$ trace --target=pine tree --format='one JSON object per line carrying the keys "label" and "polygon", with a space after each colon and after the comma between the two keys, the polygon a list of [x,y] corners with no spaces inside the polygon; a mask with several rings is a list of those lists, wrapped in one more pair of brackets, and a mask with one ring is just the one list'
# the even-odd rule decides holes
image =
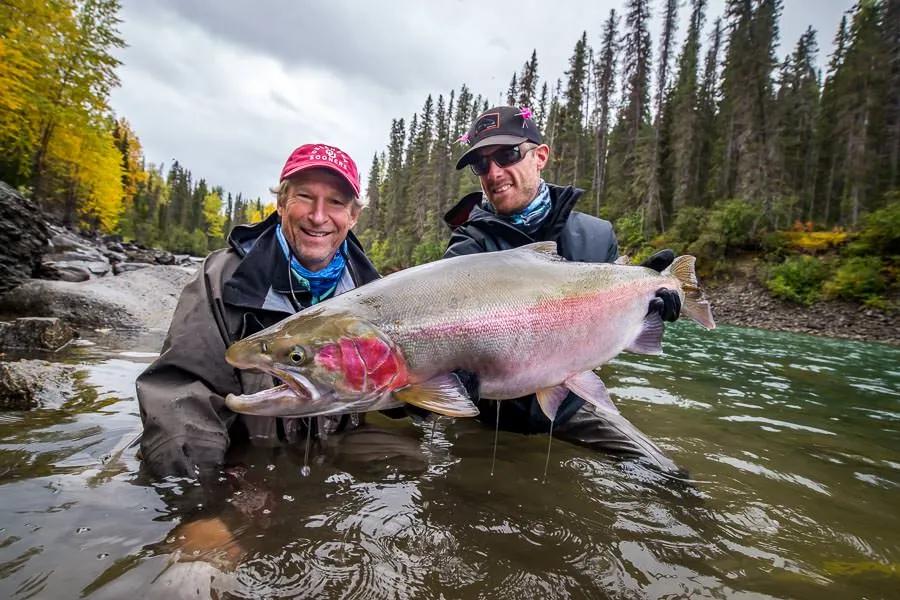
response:
{"label": "pine tree", "polygon": [[[705,17],[706,0],[692,0],[692,8],[687,35],[678,60],[678,69],[675,83],[670,102],[672,117],[672,126],[671,174],[673,186],[671,204],[665,214],[670,216],[685,206],[698,204],[700,189],[698,166],[702,144],[701,137],[701,92],[698,80],[698,72],[700,56],[700,38]],[[714,111],[714,105],[707,107],[705,118],[712,118]],[[715,55],[709,61],[715,70]],[[715,73],[706,77],[714,80]]]}
{"label": "pine tree", "polygon": [[648,180],[643,212],[645,234],[649,234],[654,230],[653,223],[657,225],[660,230],[664,230],[665,226],[660,195],[660,131],[663,127],[663,103],[668,87],[668,78],[670,61],[676,28],[677,10],[678,4],[677,0],[667,0],[660,43],[660,48],[657,75],[657,84],[654,105],[654,121],[652,131],[652,137],[649,150],[649,159]]}
{"label": "pine tree", "polygon": [[536,94],[538,79],[538,65],[536,49],[532,53],[531,58],[524,65],[519,80],[517,105],[521,107],[533,107],[537,99]]}
{"label": "pine tree", "polygon": [[606,190],[606,172],[607,148],[609,141],[611,111],[617,67],[617,60],[619,49],[617,34],[619,19],[615,11],[611,9],[608,20],[604,23],[602,38],[602,47],[599,59],[595,64],[596,113],[595,140],[596,146],[593,188],[595,205],[595,214],[600,215],[600,204]]}

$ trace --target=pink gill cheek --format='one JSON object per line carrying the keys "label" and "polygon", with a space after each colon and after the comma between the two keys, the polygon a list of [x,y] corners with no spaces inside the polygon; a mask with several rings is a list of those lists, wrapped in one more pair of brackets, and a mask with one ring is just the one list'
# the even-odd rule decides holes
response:
{"label": "pink gill cheek", "polygon": [[341,356],[342,370],[344,374],[346,383],[350,388],[362,392],[366,379],[365,365],[357,350],[353,340],[342,337],[339,341]]}
{"label": "pink gill cheek", "polygon": [[341,348],[336,344],[328,344],[321,349],[315,356],[315,363],[324,368],[331,371],[337,371],[340,369],[341,357]]}

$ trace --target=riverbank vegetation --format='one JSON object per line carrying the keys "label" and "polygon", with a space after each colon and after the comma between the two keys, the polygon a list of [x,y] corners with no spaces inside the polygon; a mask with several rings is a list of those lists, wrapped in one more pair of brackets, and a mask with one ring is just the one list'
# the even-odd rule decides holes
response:
{"label": "riverbank vegetation", "polygon": [[[577,36],[567,71],[559,78],[540,76],[537,48],[513,75],[501,101],[531,109],[553,151],[545,180],[586,190],[576,209],[612,220],[623,251],[638,260],[662,246],[697,255],[705,275],[728,277],[733,260],[748,254],[762,259],[755,275],[776,296],[806,305],[821,298],[844,298],[882,308],[892,306],[897,290],[900,183],[900,3],[893,0],[861,0],[838,20],[825,72],[818,70],[818,32],[808,28],[797,40],[779,40],[781,0],[726,0],[723,17],[708,23],[706,0],[692,0],[686,7],[674,0],[623,0],[623,12],[613,11],[594,33]],[[154,165],[145,161],[137,133],[109,108],[109,91],[118,84],[116,50],[125,44],[118,33],[117,0],[10,0],[0,6],[0,178],[26,193],[65,222],[180,252],[200,253],[221,246],[232,225],[261,219],[269,208],[259,199],[246,200],[193,174],[184,164]],[[441,257],[449,232],[441,217],[465,193],[479,189],[473,174],[452,168],[463,147],[458,141],[475,115],[495,102],[499,89],[477,93],[466,86],[427,98],[420,112],[391,122],[387,147],[372,158],[366,190],[370,204],[357,229],[376,264],[386,273]],[[662,34],[655,44],[649,34],[651,10],[662,9]],[[681,37],[676,28],[679,10],[689,10],[688,29]]]}

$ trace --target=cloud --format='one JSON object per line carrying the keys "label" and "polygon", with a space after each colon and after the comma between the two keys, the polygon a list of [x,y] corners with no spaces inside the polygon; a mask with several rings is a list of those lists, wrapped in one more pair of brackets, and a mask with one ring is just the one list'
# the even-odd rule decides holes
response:
{"label": "cloud", "polygon": [[[373,154],[385,148],[392,118],[406,118],[420,110],[428,94],[447,94],[464,83],[493,102],[502,102],[511,76],[537,49],[540,77],[553,87],[557,78],[563,78],[572,50],[583,29],[587,29],[589,43],[599,47],[601,27],[611,7],[622,13],[624,2],[607,0],[588,4],[574,0],[527,0],[493,5],[474,0],[365,2],[352,0],[285,2],[262,0],[250,3],[231,0],[209,3],[162,0],[151,2],[132,0],[123,3],[121,33],[129,46],[121,51],[120,86],[112,95],[112,108],[133,123],[149,161],[169,163],[175,157],[198,177],[232,192],[266,198],[287,154],[299,144],[317,141],[338,145],[356,159],[364,176]],[[818,29],[823,64],[841,13],[853,0],[829,0],[811,13],[791,2],[784,10],[781,55],[788,51],[809,23]],[[708,24],[722,11],[722,1],[713,1],[708,11]],[[682,24],[687,21],[688,6],[681,7]],[[659,31],[651,29],[655,49]],[[654,13],[654,28],[660,17]]]}

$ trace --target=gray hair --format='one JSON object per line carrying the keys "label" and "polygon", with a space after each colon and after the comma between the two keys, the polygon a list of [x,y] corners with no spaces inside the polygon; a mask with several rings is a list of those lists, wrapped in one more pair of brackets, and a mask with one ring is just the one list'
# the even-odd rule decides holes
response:
{"label": "gray hair", "polygon": [[[277,205],[280,207],[287,198],[288,188],[291,178],[289,177],[276,186],[269,187],[269,191],[276,197]],[[368,207],[368,198],[357,197],[353,196],[353,206],[359,210]]]}

